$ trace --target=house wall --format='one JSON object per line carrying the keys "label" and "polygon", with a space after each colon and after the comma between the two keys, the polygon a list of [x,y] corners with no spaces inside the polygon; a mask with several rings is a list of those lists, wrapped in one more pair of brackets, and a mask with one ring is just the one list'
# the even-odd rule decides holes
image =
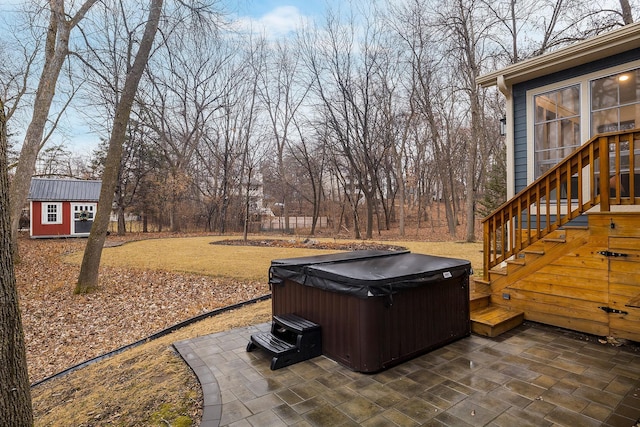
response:
{"label": "house wall", "polygon": [[640,49],[634,49],[625,53],[613,56],[581,66],[572,68],[518,84],[514,85],[512,89],[513,97],[513,135],[514,143],[513,158],[515,193],[525,188],[529,183],[527,177],[527,157],[528,153],[527,140],[527,91],[584,75],[600,71],[640,59]]}
{"label": "house wall", "polygon": [[71,234],[70,225],[71,210],[69,202],[62,202],[63,213],[62,211],[63,219],[62,224],[42,224],[42,202],[38,201],[31,201],[31,236],[34,237],[57,236],[67,236]]}

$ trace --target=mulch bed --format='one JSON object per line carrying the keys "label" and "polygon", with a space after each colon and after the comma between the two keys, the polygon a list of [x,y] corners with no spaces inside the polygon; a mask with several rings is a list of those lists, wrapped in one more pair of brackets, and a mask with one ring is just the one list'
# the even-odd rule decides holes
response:
{"label": "mulch bed", "polygon": [[220,245],[249,246],[272,247],[306,248],[308,249],[331,250],[357,251],[362,250],[379,250],[402,251],[407,249],[404,247],[371,242],[350,242],[346,243],[330,242],[322,242],[312,239],[302,239],[304,240],[292,239],[288,240],[282,239],[259,239],[237,240],[228,239],[219,241],[211,242],[211,244]]}
{"label": "mulch bed", "polygon": [[[60,239],[34,240],[20,238],[19,243],[21,261],[15,266],[16,278],[27,351],[27,361],[31,383],[35,382],[73,366],[147,337],[161,330],[209,311],[258,297],[270,293],[266,283],[240,281],[192,274],[144,269],[100,267],[99,290],[88,295],[73,295],[80,267],[62,262],[64,254],[84,250],[86,239]],[[135,237],[109,236],[109,244],[130,240]]]}

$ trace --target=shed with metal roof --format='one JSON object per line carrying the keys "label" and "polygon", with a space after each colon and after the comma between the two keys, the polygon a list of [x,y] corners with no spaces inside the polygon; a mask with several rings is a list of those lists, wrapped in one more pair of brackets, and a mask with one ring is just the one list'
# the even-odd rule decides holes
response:
{"label": "shed with metal roof", "polygon": [[30,205],[30,237],[35,238],[58,237],[88,237],[96,213],[101,187],[101,181],[57,178],[32,178],[28,198]]}

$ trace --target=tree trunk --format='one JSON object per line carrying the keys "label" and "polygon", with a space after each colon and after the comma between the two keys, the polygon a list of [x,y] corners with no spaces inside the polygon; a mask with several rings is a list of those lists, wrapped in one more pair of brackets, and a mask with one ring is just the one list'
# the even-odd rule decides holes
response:
{"label": "tree trunk", "polygon": [[633,18],[632,11],[630,4],[628,0],[620,0],[621,10],[624,24],[626,25],[630,24],[634,22]]}
{"label": "tree trunk", "polygon": [[480,105],[477,92],[478,87],[471,89],[471,126],[472,130],[471,134],[470,149],[468,152],[468,156],[466,174],[466,207],[466,242],[475,242],[475,210],[477,198],[476,165],[478,154],[479,141],[481,137],[482,131],[480,127]]}
{"label": "tree trunk", "polygon": [[56,84],[62,67],[68,54],[68,48],[70,33],[73,27],[83,18],[86,13],[97,0],[86,0],[72,20],[65,20],[64,0],[49,1],[52,10],[47,33],[45,49],[45,59],[33,105],[32,119],[28,126],[13,180],[10,189],[10,204],[3,206],[10,206],[11,224],[11,243],[14,259],[18,262],[17,240],[20,216],[28,194],[31,178],[34,172],[38,153],[42,147],[44,131],[55,92]]}
{"label": "tree trunk", "polygon": [[[33,426],[33,419],[29,380],[27,368],[25,343],[21,320],[12,252],[11,227],[10,212],[3,208],[0,212],[0,426]],[[0,101],[0,205],[9,206],[9,189],[7,153],[6,118],[4,112],[4,102]]]}
{"label": "tree trunk", "polygon": [[[399,201],[398,200],[399,210],[398,216],[399,224],[399,233],[401,237],[405,237],[405,190],[406,192],[405,186],[404,175],[402,165],[402,159],[401,157],[404,150],[401,150],[401,153],[395,153],[395,161],[396,173],[398,181],[398,185]],[[404,144],[404,138],[403,140],[403,146]]]}
{"label": "tree trunk", "polygon": [[178,204],[177,196],[174,195],[170,204],[170,228],[171,232],[177,232],[181,231],[181,221],[180,223]]}
{"label": "tree trunk", "polygon": [[117,235],[122,236],[126,234],[126,228],[125,213],[124,209],[120,206],[118,208],[118,213],[117,218],[118,222],[117,227]]}
{"label": "tree trunk", "polygon": [[367,211],[366,237],[366,239],[372,239],[373,229],[373,224],[375,204],[375,190],[365,192]]}
{"label": "tree trunk", "polygon": [[243,237],[243,241],[247,242],[249,229],[250,211],[251,180],[252,178],[252,169],[251,165],[248,169],[246,190],[246,194],[244,206],[244,216]]}
{"label": "tree trunk", "polygon": [[162,8],[163,0],[151,0],[148,19],[145,26],[145,30],[133,65],[127,75],[122,95],[116,109],[102,180],[102,186],[96,216],[86,246],[75,293],[87,293],[97,288],[99,268],[102,250],[106,237],[113,198],[116,189],[119,169],[121,162],[124,143],[131,110],[140,80],[147,63],[159,22]]}

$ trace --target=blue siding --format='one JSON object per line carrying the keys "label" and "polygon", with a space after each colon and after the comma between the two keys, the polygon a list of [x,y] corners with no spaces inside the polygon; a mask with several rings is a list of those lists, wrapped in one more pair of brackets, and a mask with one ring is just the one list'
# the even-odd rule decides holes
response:
{"label": "blue siding", "polygon": [[514,141],[514,166],[515,194],[527,186],[527,146],[526,109],[526,88],[523,84],[513,87]]}
{"label": "blue siding", "polygon": [[[568,226],[588,226],[588,219],[586,215],[582,215],[567,223]],[[546,220],[546,216],[541,216],[541,223],[540,227],[543,228],[547,227]],[[531,215],[531,227],[534,228],[536,227],[536,215]],[[521,217],[521,221],[523,228],[527,228],[527,220],[526,216]],[[553,224],[556,220],[556,215],[550,215],[550,219]]]}
{"label": "blue siding", "polygon": [[514,162],[515,192],[517,193],[526,187],[527,183],[527,151],[526,118],[526,91],[543,86],[574,78],[640,59],[640,49],[633,49],[633,50],[584,65],[575,67],[515,85],[512,89],[513,97],[514,131]]}

